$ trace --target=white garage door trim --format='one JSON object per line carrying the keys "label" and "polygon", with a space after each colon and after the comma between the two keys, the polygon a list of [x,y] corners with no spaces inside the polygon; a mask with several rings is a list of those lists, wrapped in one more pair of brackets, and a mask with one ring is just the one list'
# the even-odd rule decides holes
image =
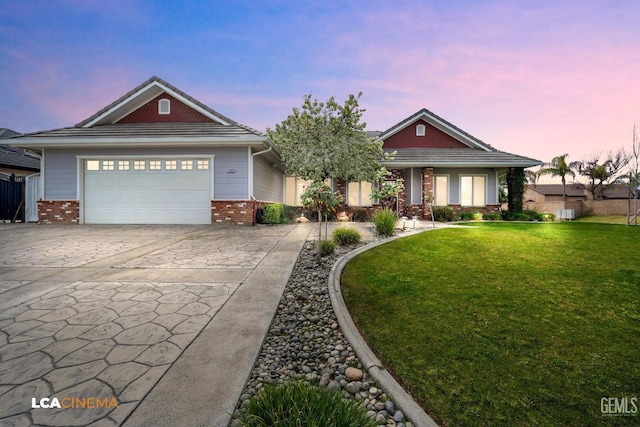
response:
{"label": "white garage door trim", "polygon": [[[214,155],[137,155],[121,156],[117,155],[77,156],[78,168],[78,191],[80,203],[80,223],[113,224],[207,224],[211,222],[211,202],[214,198]],[[121,191],[128,188],[132,191]]]}

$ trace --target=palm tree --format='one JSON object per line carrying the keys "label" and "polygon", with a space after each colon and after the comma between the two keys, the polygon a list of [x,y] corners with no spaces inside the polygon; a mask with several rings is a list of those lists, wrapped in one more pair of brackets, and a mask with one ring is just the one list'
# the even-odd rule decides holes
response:
{"label": "palm tree", "polygon": [[561,179],[563,191],[563,200],[566,200],[566,177],[569,176],[575,179],[575,174],[574,169],[576,169],[580,162],[575,162],[567,163],[566,160],[569,154],[565,154],[553,158],[551,162],[543,165],[539,172],[540,175],[550,175],[553,177],[560,177]]}
{"label": "palm tree", "polygon": [[536,171],[529,170],[525,170],[525,175],[529,183],[535,188],[540,177],[540,170]]}

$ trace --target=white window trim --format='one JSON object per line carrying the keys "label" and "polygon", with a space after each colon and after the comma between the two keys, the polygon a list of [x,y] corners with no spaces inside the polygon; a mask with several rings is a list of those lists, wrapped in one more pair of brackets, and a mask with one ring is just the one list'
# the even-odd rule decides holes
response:
{"label": "white window trim", "polygon": [[421,137],[425,136],[426,134],[426,126],[423,124],[420,124],[416,125],[416,136]]}
{"label": "white window trim", "polygon": [[[169,115],[171,110],[171,105],[170,100],[166,98],[163,98],[158,101],[158,114],[161,115]],[[166,112],[164,108],[163,110],[163,105],[167,106],[166,107]]]}
{"label": "white window trim", "polygon": [[[486,207],[488,198],[488,186],[489,182],[488,178],[488,174],[466,174],[462,175],[459,175],[459,202],[462,207]],[[485,178],[484,204],[480,205],[475,204],[469,205],[464,205],[462,202],[462,177],[476,177],[481,176]],[[473,189],[472,192],[473,195]],[[473,183],[473,178],[472,181]]]}

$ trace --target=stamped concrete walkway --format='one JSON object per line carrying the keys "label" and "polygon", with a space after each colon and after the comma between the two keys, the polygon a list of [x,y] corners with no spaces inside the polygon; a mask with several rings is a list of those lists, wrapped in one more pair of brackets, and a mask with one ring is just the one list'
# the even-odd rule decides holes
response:
{"label": "stamped concrete walkway", "polygon": [[[300,249],[312,229],[311,224],[273,227],[161,226],[51,226],[0,224],[0,426],[174,426],[226,426],[252,367]],[[67,406],[76,397],[92,408],[32,408],[32,399],[55,398]]]}

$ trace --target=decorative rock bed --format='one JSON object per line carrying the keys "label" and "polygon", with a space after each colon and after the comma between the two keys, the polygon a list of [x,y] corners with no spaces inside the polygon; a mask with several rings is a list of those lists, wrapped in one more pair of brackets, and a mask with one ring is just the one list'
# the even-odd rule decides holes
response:
{"label": "decorative rock bed", "polygon": [[238,409],[267,383],[283,383],[293,380],[302,380],[324,387],[340,389],[345,397],[359,400],[372,418],[384,423],[388,426],[413,427],[400,410],[396,410],[394,404],[367,373],[363,372],[362,365],[349,343],[342,334],[332,307],[328,289],[327,280],[331,269],[337,258],[355,248],[337,247],[334,254],[324,257],[319,266],[316,260],[316,250],[313,242],[307,242],[301,252],[283,294],[271,326],[246,387],[240,398]]}

